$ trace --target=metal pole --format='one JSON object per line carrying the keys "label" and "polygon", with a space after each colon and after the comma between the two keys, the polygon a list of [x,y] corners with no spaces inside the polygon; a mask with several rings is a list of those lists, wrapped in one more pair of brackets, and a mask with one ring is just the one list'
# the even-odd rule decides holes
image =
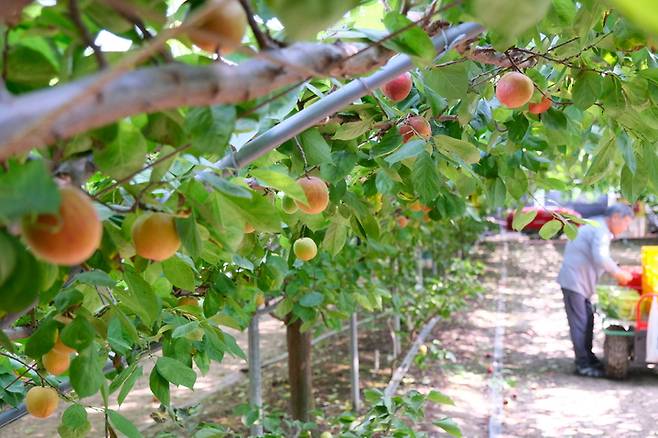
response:
{"label": "metal pole", "polygon": [[[241,168],[250,163],[297,135],[360,98],[370,93],[398,75],[410,70],[413,66],[411,58],[406,55],[399,55],[394,57],[384,66],[372,75],[362,78],[355,79],[334,92],[324,97],[314,104],[295,114],[263,133],[244,145],[239,151],[231,153],[215,164],[217,169]],[[485,30],[480,24],[468,22],[449,28],[434,37],[433,41],[440,58],[445,52],[446,48],[450,48],[458,41],[472,38]]]}
{"label": "metal pole", "polygon": [[351,391],[353,411],[355,412],[359,412],[361,405],[360,398],[359,367],[358,336],[357,327],[358,325],[356,312],[351,314],[350,325],[350,346],[351,368]]}
{"label": "metal pole", "polygon": [[258,409],[259,413],[258,417],[258,421],[251,426],[250,431],[251,436],[262,436],[263,432],[262,423],[262,396],[261,373],[261,365],[259,345],[259,314],[254,314],[248,328],[248,354],[249,376],[249,400],[250,408],[254,409]]}

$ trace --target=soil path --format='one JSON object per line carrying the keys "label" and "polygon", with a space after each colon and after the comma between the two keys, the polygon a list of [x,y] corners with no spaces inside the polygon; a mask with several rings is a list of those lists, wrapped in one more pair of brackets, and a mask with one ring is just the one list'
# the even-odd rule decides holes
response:
{"label": "soil path", "polygon": [[[516,240],[509,243],[506,280],[498,276],[503,270],[503,243],[498,242],[489,257],[485,281],[486,293],[473,310],[449,327],[444,326],[435,331],[435,340],[455,356],[454,362],[444,361],[420,373],[415,380],[424,379],[427,385],[441,390],[453,398],[455,406],[430,408],[428,423],[449,414],[461,427],[465,437],[599,437],[622,436],[628,438],[658,436],[658,375],[651,369],[633,369],[626,381],[584,378],[574,375],[573,357],[561,292],[555,280],[562,258],[564,241],[541,242]],[[613,257],[622,264],[639,264],[640,248],[638,243],[620,242],[613,245]],[[497,375],[493,361],[494,334],[498,326],[504,327],[503,351],[501,373]],[[601,358],[603,344],[602,321],[596,318],[594,352]],[[429,436],[444,436],[439,429],[428,424]],[[505,311],[500,315],[497,311],[498,300],[503,301]],[[492,393],[492,387],[498,387],[500,396]]]}

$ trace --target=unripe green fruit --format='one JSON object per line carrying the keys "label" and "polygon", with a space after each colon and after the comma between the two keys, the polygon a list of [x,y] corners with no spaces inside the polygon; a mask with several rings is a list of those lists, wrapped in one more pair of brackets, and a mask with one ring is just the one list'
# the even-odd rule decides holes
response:
{"label": "unripe green fruit", "polygon": [[308,237],[304,237],[299,239],[294,242],[293,246],[293,250],[297,258],[304,261],[308,261],[314,258],[317,254],[317,247],[314,241]]}
{"label": "unripe green fruit", "polygon": [[333,436],[329,431],[325,431],[321,433],[320,438],[333,438]]}

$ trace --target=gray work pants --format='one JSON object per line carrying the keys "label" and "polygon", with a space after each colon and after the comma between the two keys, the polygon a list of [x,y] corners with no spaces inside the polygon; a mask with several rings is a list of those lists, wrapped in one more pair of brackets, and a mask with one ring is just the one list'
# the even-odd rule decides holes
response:
{"label": "gray work pants", "polygon": [[563,296],[570,332],[570,336],[573,344],[576,366],[581,367],[587,367],[596,363],[598,358],[592,353],[593,331],[593,312],[591,302],[583,295],[568,289],[562,288]]}

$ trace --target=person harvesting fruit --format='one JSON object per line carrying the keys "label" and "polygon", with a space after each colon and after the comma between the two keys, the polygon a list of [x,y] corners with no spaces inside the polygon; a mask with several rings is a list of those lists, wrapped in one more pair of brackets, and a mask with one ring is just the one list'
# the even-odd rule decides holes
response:
{"label": "person harvesting fruit", "polygon": [[593,313],[590,300],[595,291],[597,281],[604,272],[610,274],[623,286],[632,280],[632,275],[619,267],[610,256],[610,244],[612,239],[627,230],[634,216],[632,208],[623,204],[616,204],[608,208],[604,217],[594,218],[593,223],[580,227],[576,239],[568,242],[565,248],[563,262],[557,280],[561,287],[575,356],[576,373],[582,376],[593,377],[604,377],[602,364],[592,351],[593,331]]}

